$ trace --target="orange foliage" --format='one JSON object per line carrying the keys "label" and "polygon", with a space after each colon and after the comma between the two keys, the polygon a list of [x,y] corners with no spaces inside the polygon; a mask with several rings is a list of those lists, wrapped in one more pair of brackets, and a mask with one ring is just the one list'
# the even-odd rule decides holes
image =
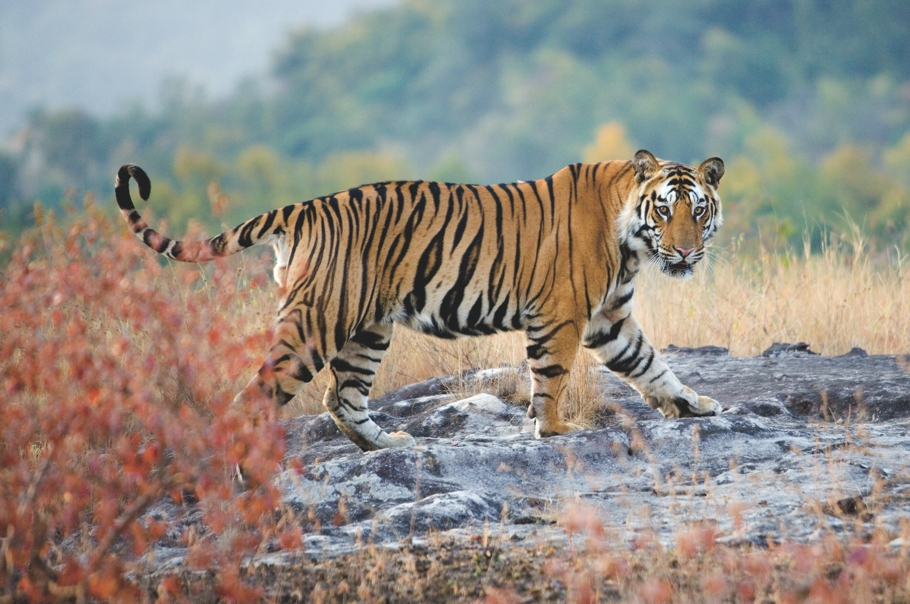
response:
{"label": "orange foliage", "polygon": [[[167,535],[167,525],[145,514],[168,496],[182,503],[188,495],[210,530],[182,536],[185,546],[200,547],[227,578],[223,587],[226,599],[249,600],[252,594],[239,584],[236,572],[242,558],[255,550],[269,533],[278,494],[271,480],[283,457],[283,434],[268,403],[257,409],[235,409],[230,406],[237,379],[251,374],[257,360],[250,355],[265,350],[266,334],[239,333],[232,307],[238,289],[256,287],[260,282],[243,282],[228,264],[206,267],[202,286],[196,283],[200,267],[167,265],[100,212],[91,208],[68,218],[66,227],[51,220],[19,240],[0,276],[0,533],[0,596],[35,601],[75,598],[134,601],[137,594],[125,573]],[[232,528],[231,547],[218,547],[214,526]],[[244,469],[245,484],[233,483],[238,463]],[[173,592],[172,582],[161,588]]]}

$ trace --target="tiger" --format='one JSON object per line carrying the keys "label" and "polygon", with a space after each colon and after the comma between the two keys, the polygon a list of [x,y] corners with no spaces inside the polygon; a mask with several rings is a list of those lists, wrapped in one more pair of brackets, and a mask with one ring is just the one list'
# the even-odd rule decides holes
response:
{"label": "tiger", "polygon": [[389,347],[395,324],[445,339],[524,330],[532,393],[527,411],[537,439],[569,433],[582,428],[559,417],[575,358],[582,346],[640,393],[646,403],[667,418],[719,415],[721,404],[683,385],[648,339],[632,314],[635,277],[650,262],[672,278],[688,278],[705,255],[705,246],[722,224],[721,201],[717,189],[725,170],[723,160],[713,156],[696,167],[659,159],[642,149],[632,159],[570,165],[545,178],[490,186],[423,181],[392,181],[365,185],[269,211],[207,240],[175,241],[152,229],[133,206],[128,182],[134,178],[142,200],[149,200],[152,182],[140,167],[128,163],[119,169],[115,183],[116,202],[131,230],[153,251],[181,262],[204,262],[262,244],[272,244],[276,258],[273,275],[281,290],[273,341],[258,372],[233,401],[242,406],[262,395],[283,406],[324,367],[329,373],[323,404],[341,432],[364,451],[416,445],[415,439],[407,432],[387,432],[370,418],[367,405],[375,373]]}

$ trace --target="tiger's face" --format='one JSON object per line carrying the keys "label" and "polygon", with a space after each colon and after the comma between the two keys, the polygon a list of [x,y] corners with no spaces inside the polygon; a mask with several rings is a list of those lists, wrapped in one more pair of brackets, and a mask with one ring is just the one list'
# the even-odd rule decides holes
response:
{"label": "tiger's face", "polygon": [[673,277],[686,278],[691,277],[694,265],[705,256],[704,245],[715,233],[722,222],[721,201],[716,189],[724,172],[723,160],[715,157],[706,160],[697,168],[670,162],[659,162],[650,152],[642,150],[636,153],[633,163],[638,188],[634,193],[634,198],[624,211],[620,221],[624,241],[642,257],[657,264],[663,272]]}

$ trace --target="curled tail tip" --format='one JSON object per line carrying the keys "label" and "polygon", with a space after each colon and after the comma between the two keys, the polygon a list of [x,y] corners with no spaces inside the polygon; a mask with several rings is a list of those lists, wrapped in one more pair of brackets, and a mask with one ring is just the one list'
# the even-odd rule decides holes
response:
{"label": "curled tail tip", "polygon": [[151,186],[150,179],[142,168],[134,164],[125,164],[120,167],[115,180],[115,191],[119,191],[121,187],[125,187],[128,194],[128,184],[130,177],[135,179],[139,189],[140,197],[144,200],[148,200],[150,196]]}

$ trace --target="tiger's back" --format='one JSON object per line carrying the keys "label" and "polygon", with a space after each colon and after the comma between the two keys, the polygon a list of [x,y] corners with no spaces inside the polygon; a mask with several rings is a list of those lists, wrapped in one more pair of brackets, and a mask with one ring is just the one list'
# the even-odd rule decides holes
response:
{"label": "tiger's back", "polygon": [[[674,270],[691,270],[694,256],[678,258],[658,246],[664,233],[679,232],[688,243],[674,249],[692,252],[710,237],[720,220],[716,184],[723,172],[723,163],[713,157],[697,169],[654,159],[648,152],[639,152],[634,160],[572,165],[543,180],[496,185],[471,185],[416,181],[377,183],[304,202],[261,215],[205,242],[175,242],[149,228],[131,205],[128,177],[136,177],[143,197],[148,198],[148,179],[137,167],[123,166],[117,184],[118,203],[134,231],[154,250],[181,261],[200,261],[232,253],[258,243],[270,243],[276,248],[276,280],[285,287],[278,313],[276,341],[257,375],[237,398],[238,404],[263,393],[282,405],[326,365],[333,377],[324,401],[340,429],[363,449],[411,445],[414,439],[404,433],[386,434],[367,414],[367,400],[373,377],[391,338],[393,322],[445,338],[521,329],[526,332],[533,385],[529,415],[537,419],[538,435],[544,436],[578,429],[559,420],[558,408],[580,342],[638,388],[648,402],[669,416],[718,412],[719,405],[682,387],[652,348],[631,316],[632,283],[641,261],[656,257]],[[658,224],[661,211],[676,206],[679,217]]]}
{"label": "tiger's back", "polygon": [[578,312],[585,315],[602,300],[615,276],[620,254],[617,230],[579,228],[606,220],[615,224],[620,207],[618,199],[605,210],[597,197],[587,193],[582,172],[607,174],[631,169],[628,161],[591,165],[575,165],[540,181],[487,186],[426,182],[392,182],[365,186],[295,206],[289,217],[293,256],[287,271],[289,301],[299,300],[314,313],[332,313],[348,332],[340,339],[346,339],[359,325],[373,321],[397,321],[423,332],[443,337],[480,335],[525,328],[527,316],[557,301],[579,307]]}

